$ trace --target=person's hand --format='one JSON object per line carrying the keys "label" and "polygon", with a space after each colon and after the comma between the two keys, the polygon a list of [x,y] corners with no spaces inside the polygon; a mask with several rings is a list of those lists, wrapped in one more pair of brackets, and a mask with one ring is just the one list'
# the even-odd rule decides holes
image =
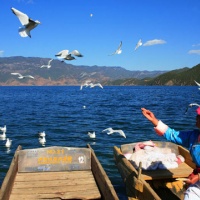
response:
{"label": "person's hand", "polygon": [[185,181],[188,185],[193,184],[194,184],[199,181],[199,175],[197,174],[198,175],[191,174],[188,178],[188,179],[189,180]]}
{"label": "person's hand", "polygon": [[153,126],[157,126],[158,122],[158,120],[154,115],[152,111],[151,113],[151,111],[144,108],[141,108],[142,112],[143,115],[150,121],[155,125]]}

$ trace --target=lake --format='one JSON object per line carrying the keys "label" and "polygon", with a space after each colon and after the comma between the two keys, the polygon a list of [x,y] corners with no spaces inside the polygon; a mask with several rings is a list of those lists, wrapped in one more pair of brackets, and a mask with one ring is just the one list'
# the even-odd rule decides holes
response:
{"label": "lake", "polygon": [[[179,130],[195,128],[196,107],[189,108],[187,113],[185,114],[186,109],[190,103],[200,103],[200,92],[197,86],[105,86],[104,89],[98,88],[83,88],[81,91],[79,86],[5,86],[0,88],[0,127],[7,126],[6,136],[13,141],[10,150],[5,147],[5,140],[0,140],[0,183],[2,183],[8,169],[16,148],[21,145],[23,149],[38,148],[42,147],[38,140],[38,132],[46,131],[46,147],[51,146],[85,147],[87,143],[91,145],[115,188],[120,200],[127,200],[125,193],[125,188],[120,175],[114,163],[113,154],[113,146],[118,146],[129,143],[148,140],[154,140],[165,141],[162,137],[156,135],[150,122],[141,114],[141,108],[144,107],[153,111],[156,116],[171,127]],[[109,135],[101,131],[110,127],[123,130],[126,135],[125,138],[116,133]],[[96,138],[92,139],[88,137],[87,132],[96,132]]]}

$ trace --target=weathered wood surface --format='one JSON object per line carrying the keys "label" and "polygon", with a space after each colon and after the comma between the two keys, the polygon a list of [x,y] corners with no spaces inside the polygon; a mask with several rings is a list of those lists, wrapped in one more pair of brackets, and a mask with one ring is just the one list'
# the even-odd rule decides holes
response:
{"label": "weathered wood surface", "polygon": [[156,146],[163,147],[169,147],[173,148],[174,153],[182,155],[185,159],[185,162],[179,165],[179,167],[175,169],[162,170],[142,171],[141,180],[144,184],[143,192],[140,192],[135,189],[133,184],[134,178],[138,176],[138,172],[133,166],[125,157],[122,153],[128,153],[133,152],[133,148],[136,143],[126,144],[127,145],[122,145],[123,151],[118,147],[114,147],[114,156],[116,165],[118,169],[125,184],[127,195],[129,200],[132,200],[137,197],[139,200],[154,199],[171,199],[169,200],[178,199],[183,199],[185,188],[184,190],[183,185],[180,181],[176,181],[175,178],[187,177],[192,172],[195,167],[195,165],[192,161],[189,151],[182,147],[172,143],[171,145],[169,142],[162,144],[162,142],[156,142]]}
{"label": "weathered wood surface", "polygon": [[[40,155],[37,150],[37,149],[29,151],[22,151],[21,157],[19,162],[19,157],[21,146],[19,146],[16,152],[11,164],[8,172],[3,182],[0,192],[0,200],[28,200],[51,199],[57,200],[64,199],[71,199],[93,200],[97,199],[106,200],[119,200],[113,186],[97,158],[92,148],[88,144],[87,148],[82,148],[76,149],[70,148],[74,150],[70,154],[75,160],[71,163],[76,165],[75,169],[66,167],[64,171],[57,171],[51,170],[47,171],[46,168],[51,163],[44,163],[45,169],[44,171],[39,171],[36,168],[36,172],[31,171],[29,172],[24,172],[24,170],[18,171],[18,164],[30,167],[31,170],[31,164],[30,158],[34,157],[38,158],[34,162],[37,162],[34,166],[39,166],[39,170],[41,167],[38,163],[38,159]],[[53,155],[61,154],[65,155],[63,150],[62,154],[63,147],[51,147],[49,148],[44,148],[42,151],[48,150],[48,154]],[[90,162],[90,166],[85,167],[83,161],[87,161],[87,166]],[[26,164],[26,157],[29,156],[29,165]],[[67,151],[67,155],[69,155],[69,150]],[[41,155],[44,157],[47,155],[43,154]],[[88,162],[88,157],[90,159]]]}
{"label": "weathered wood surface", "polygon": [[26,173],[17,173],[16,177],[11,194],[10,195],[10,200],[41,199],[45,198],[49,199],[53,198],[54,199],[70,199],[74,198],[87,199],[101,199],[101,195],[96,184],[95,180],[91,171],[66,171],[64,172],[48,172]]}
{"label": "weathered wood surface", "polygon": [[89,144],[88,147],[89,148],[91,149],[91,166],[94,177],[97,183],[99,189],[102,195],[102,199],[105,200],[119,200],[119,199],[113,186],[105,171],[97,158],[92,148],[91,148]]}

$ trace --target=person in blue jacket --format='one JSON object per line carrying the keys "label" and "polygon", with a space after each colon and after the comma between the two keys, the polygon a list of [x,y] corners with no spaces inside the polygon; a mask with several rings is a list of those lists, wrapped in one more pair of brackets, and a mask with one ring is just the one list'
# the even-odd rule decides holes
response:
{"label": "person in blue jacket", "polygon": [[189,175],[188,179],[186,182],[189,186],[186,191],[184,196],[184,200],[200,200],[200,129],[200,107],[195,111],[197,112],[196,119],[196,127],[199,129],[195,129],[190,131],[177,131],[171,128],[160,120],[158,120],[155,116],[153,112],[144,108],[141,108],[142,112],[143,115],[154,125],[154,129],[158,135],[163,136],[169,141],[181,145],[185,147],[189,150],[193,160],[196,165],[196,169],[194,169],[193,173]]}

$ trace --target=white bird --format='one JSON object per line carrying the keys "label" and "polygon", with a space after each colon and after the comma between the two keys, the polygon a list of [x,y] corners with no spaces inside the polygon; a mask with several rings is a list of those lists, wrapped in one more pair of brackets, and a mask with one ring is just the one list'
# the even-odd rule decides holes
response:
{"label": "white bird", "polygon": [[62,60],[60,61],[64,62],[64,60],[73,60],[76,58],[70,55],[72,54],[68,52],[70,51],[68,50],[63,50],[59,52],[54,56],[61,58]]}
{"label": "white bird", "polygon": [[39,137],[45,137],[46,135],[45,131],[41,132],[38,132]]}
{"label": "white bird", "polygon": [[200,105],[196,103],[191,103],[191,105],[190,103],[186,109],[185,114],[187,113],[188,109],[189,108],[193,106],[195,106],[200,107]]}
{"label": "white bird", "polygon": [[5,144],[5,146],[9,148],[10,146],[11,148],[12,143],[12,139],[11,141],[8,137]]}
{"label": "white bird", "polygon": [[78,57],[83,57],[83,56],[78,50],[74,50],[69,53],[71,54]]}
{"label": "white bird", "polygon": [[88,132],[89,137],[92,138],[96,138],[96,136],[95,132],[90,133],[92,132]]}
{"label": "white bird", "polygon": [[35,28],[38,24],[39,24],[41,23],[37,20],[35,20],[35,21],[30,18],[25,14],[18,10],[14,8],[11,8],[12,12],[18,17],[21,23],[24,27],[20,27],[19,29],[19,33],[21,37],[25,37],[29,36],[31,39],[31,36],[30,31]]}
{"label": "white bird", "polygon": [[100,83],[92,84],[94,83],[89,83],[90,88],[96,87],[97,86],[103,89],[103,87]]}
{"label": "white bird", "polygon": [[34,77],[30,75],[22,75],[19,73],[10,73],[13,75],[17,75],[19,79],[29,78],[34,79]]}
{"label": "white bird", "polygon": [[113,53],[109,55],[121,54],[122,52],[122,48],[121,50],[122,45],[122,41],[121,41],[119,46],[118,49]]}
{"label": "white bird", "polygon": [[113,130],[112,128],[108,128],[106,129],[101,132],[105,132],[109,135],[114,133],[117,132],[122,136],[125,138],[126,138],[126,137],[125,133],[121,130]]}
{"label": "white bird", "polygon": [[91,82],[90,80],[86,80],[83,84],[81,84],[80,89],[81,91],[84,86],[87,87],[88,87]]}
{"label": "white bird", "polygon": [[143,45],[141,38],[136,45],[135,50],[137,50],[141,45],[142,47],[142,43]]}
{"label": "white bird", "polygon": [[46,139],[44,135],[43,137],[39,138],[39,143],[43,145],[44,146],[46,142]]}
{"label": "white bird", "polygon": [[45,67],[49,69],[50,67],[51,69],[51,62],[54,60],[52,59],[49,60],[47,65],[43,65],[39,68],[44,68]]}
{"label": "white bird", "polygon": [[0,127],[0,130],[4,133],[6,133],[7,129],[7,126],[5,124],[4,127]]}

